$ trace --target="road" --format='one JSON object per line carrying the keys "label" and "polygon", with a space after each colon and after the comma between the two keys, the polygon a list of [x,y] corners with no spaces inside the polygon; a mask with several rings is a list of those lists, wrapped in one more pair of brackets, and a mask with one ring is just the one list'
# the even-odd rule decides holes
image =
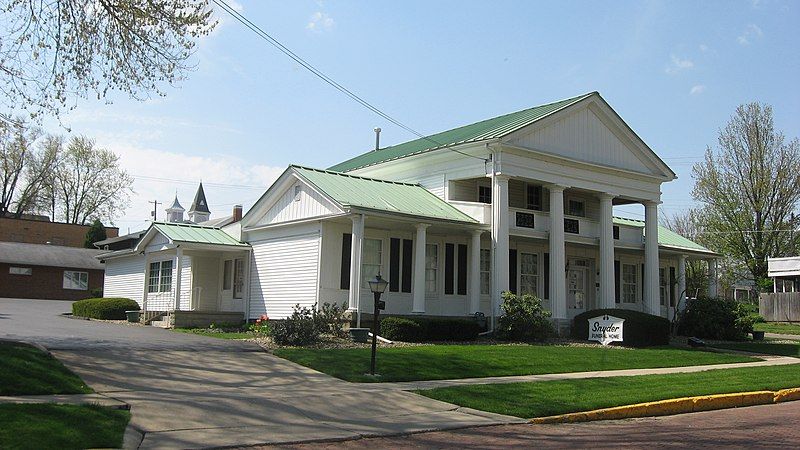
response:
{"label": "road", "polygon": [[800,401],[772,405],[766,405],[661,417],[571,424],[531,425],[508,425],[470,428],[386,438],[373,438],[323,444],[279,446],[288,449],[360,449],[389,448],[397,450],[450,448],[469,449],[514,448],[616,448],[746,448],[751,449],[800,448]]}

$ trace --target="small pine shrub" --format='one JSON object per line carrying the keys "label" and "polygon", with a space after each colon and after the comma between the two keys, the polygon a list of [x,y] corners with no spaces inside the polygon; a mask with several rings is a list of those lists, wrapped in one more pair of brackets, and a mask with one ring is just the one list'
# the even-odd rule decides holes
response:
{"label": "small pine shrub", "polygon": [[271,335],[273,339],[278,345],[300,346],[311,344],[317,342],[320,336],[319,330],[315,323],[314,316],[311,310],[298,304],[294,308],[291,316],[285,319],[275,321],[271,326]]}
{"label": "small pine shrub", "polygon": [[72,312],[74,316],[85,317],[106,320],[126,320],[126,315],[125,311],[132,310],[140,310],[140,307],[136,301],[126,298],[91,298],[74,302],[72,305]]}
{"label": "small pine shrub", "polygon": [[497,334],[500,339],[518,341],[542,341],[554,335],[554,331],[549,319],[551,314],[543,308],[540,299],[530,294],[519,296],[510,292],[504,292],[502,296],[503,302],[501,306],[503,312],[498,321]]}

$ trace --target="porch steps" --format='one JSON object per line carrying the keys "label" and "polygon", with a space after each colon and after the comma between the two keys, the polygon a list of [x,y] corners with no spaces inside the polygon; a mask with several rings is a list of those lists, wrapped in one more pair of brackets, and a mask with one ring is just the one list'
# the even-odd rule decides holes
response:
{"label": "porch steps", "polygon": [[154,320],[150,322],[151,326],[162,328],[173,328],[173,315],[169,314],[165,314],[158,319],[160,320]]}

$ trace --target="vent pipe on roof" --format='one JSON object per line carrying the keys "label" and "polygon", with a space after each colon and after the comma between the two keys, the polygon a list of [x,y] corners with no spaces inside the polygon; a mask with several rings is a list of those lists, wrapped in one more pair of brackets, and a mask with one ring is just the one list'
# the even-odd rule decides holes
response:
{"label": "vent pipe on roof", "polygon": [[380,137],[381,129],[380,127],[376,127],[374,128],[375,136],[375,148],[374,150],[376,151],[380,149]]}

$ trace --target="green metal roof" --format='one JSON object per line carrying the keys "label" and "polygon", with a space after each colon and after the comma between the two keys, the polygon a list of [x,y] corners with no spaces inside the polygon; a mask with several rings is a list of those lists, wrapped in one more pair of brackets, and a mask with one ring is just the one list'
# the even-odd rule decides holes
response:
{"label": "green metal roof", "polygon": [[[663,226],[658,226],[658,242],[660,246],[682,249],[699,252],[708,253],[715,253],[706,248]],[[618,217],[613,217],[613,224],[632,226],[642,228],[646,227],[644,221]]]}
{"label": "green metal roof", "polygon": [[462,212],[419,185],[357,176],[330,171],[297,166],[291,166],[300,177],[328,196],[343,207],[360,208],[451,221],[471,223],[477,223],[475,219]]}
{"label": "green metal roof", "polygon": [[563,108],[597,93],[593,92],[579,96],[515,112],[435,134],[422,138],[368,152],[333,166],[329,170],[344,172],[441,148],[455,145],[492,139],[503,137],[535,122]]}
{"label": "green metal roof", "polygon": [[248,247],[248,245],[240,242],[219,228],[188,224],[158,222],[154,222],[152,226],[154,228],[174,242],[180,242],[219,245]]}

